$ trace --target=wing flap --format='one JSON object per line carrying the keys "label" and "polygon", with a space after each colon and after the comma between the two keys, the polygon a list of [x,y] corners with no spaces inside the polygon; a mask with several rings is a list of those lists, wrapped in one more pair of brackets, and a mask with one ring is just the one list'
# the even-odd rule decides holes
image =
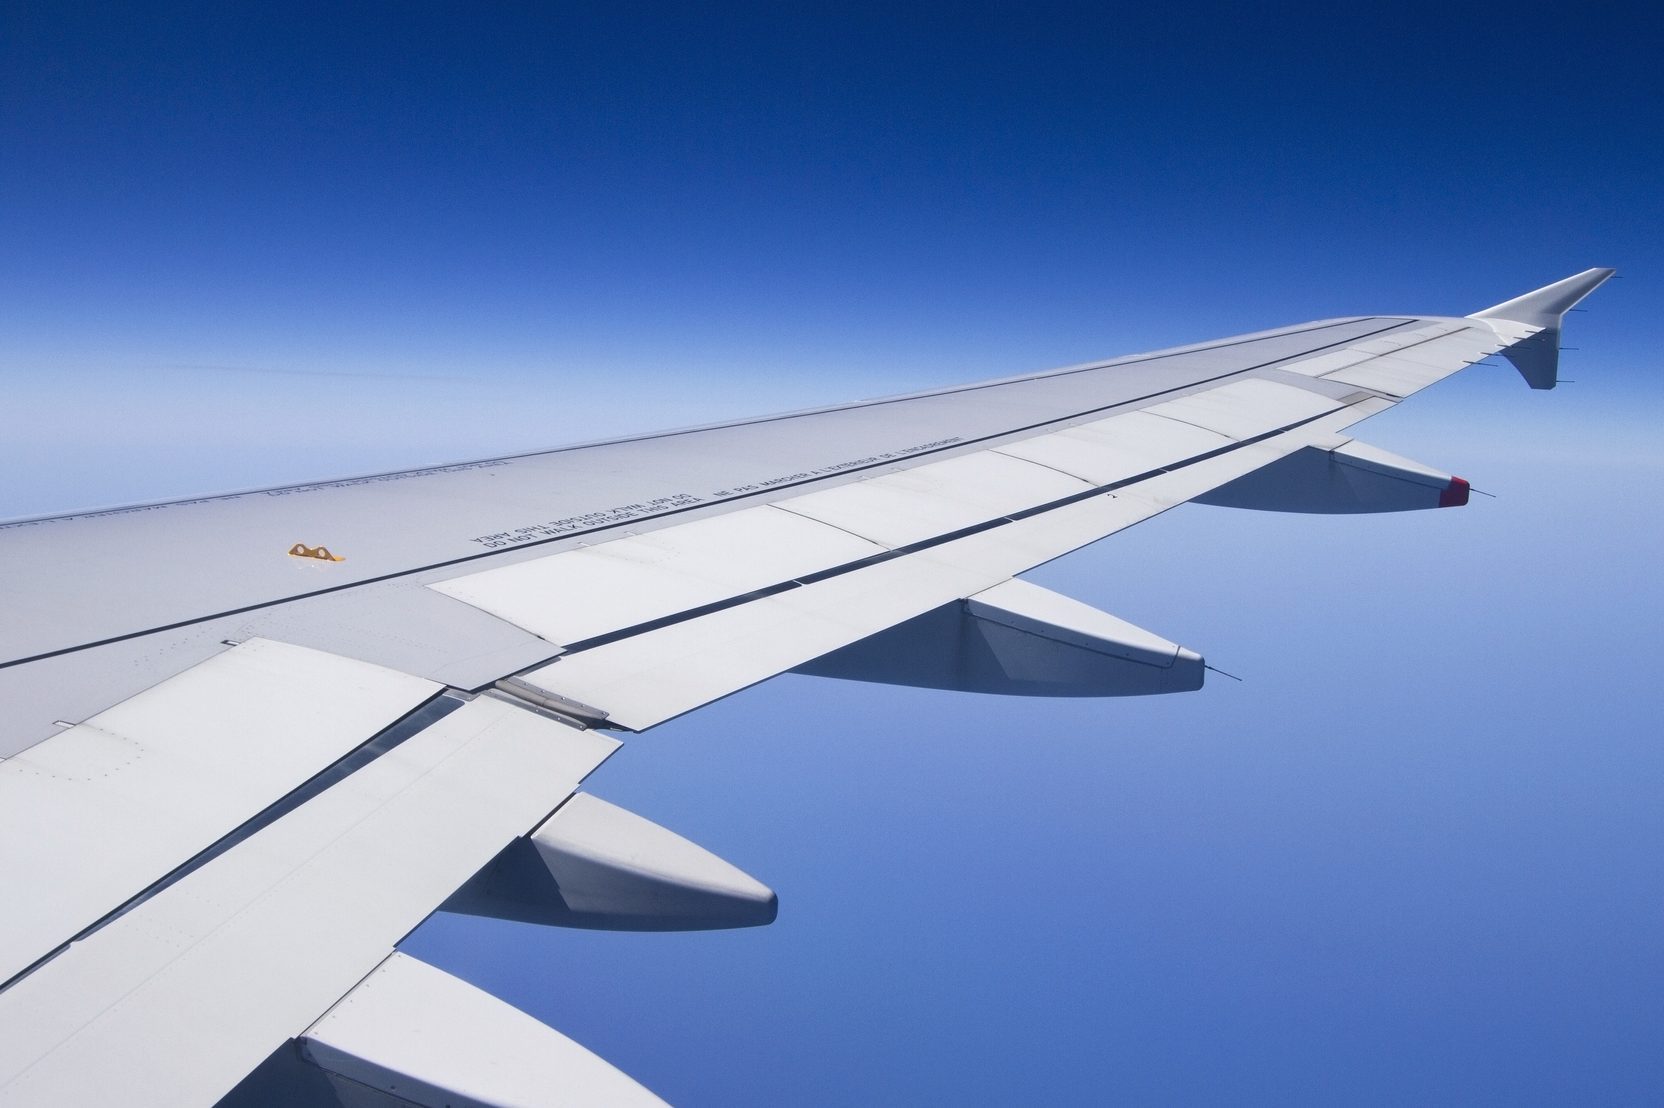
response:
{"label": "wing flap", "polygon": [[984,589],[1000,580],[982,571],[910,557],[897,559],[573,653],[522,675],[520,680],[544,691],[599,706],[608,712],[609,723],[640,731],[860,639],[876,630],[913,617],[953,597]]}
{"label": "wing flap", "polygon": [[52,895],[11,897],[0,930],[0,980],[18,973],[441,691],[435,683],[342,657],[265,639],[238,645],[0,763],[0,881],[9,889],[51,889]]}
{"label": "wing flap", "polygon": [[1353,349],[1337,350],[1297,361],[1286,363],[1278,367],[1282,371],[1315,377],[1324,375],[1336,369],[1343,368],[1368,359],[1370,355]]}
{"label": "wing flap", "polygon": [[1400,335],[1356,345],[1353,350],[1367,351],[1369,356],[1341,367],[1323,370],[1322,379],[1350,384],[1402,398],[1417,392],[1506,347],[1513,339],[1502,340],[1487,327],[1453,323],[1450,330],[1417,341],[1399,342]]}
{"label": "wing flap", "polygon": [[1134,411],[1060,431],[1000,445],[999,452],[1023,458],[1075,475],[1098,485],[1107,485],[1230,445],[1234,441],[1224,434],[1141,411]]}
{"label": "wing flap", "polygon": [[1197,392],[1147,407],[1144,411],[1211,430],[1239,441],[1257,436],[1287,425],[1332,411],[1341,406],[1338,402],[1304,388],[1257,378],[1249,378]]}
{"label": "wing flap", "polygon": [[663,529],[435,583],[431,588],[492,613],[557,644],[576,643],[670,614],[710,604],[835,565],[882,553],[884,548],[852,534],[770,505]]}
{"label": "wing flap", "polygon": [[563,726],[507,703],[485,697],[471,701],[59,955],[0,994],[0,1091],[17,1103],[109,1103],[116,1088],[129,1105],[212,1103],[285,1041],[299,1035],[350,988],[385,959],[399,940],[511,840],[535,826],[620,744],[612,738]]}
{"label": "wing flap", "polygon": [[1239,447],[1113,491],[1095,490],[984,523],[972,534],[950,538],[875,564],[861,565],[807,584],[792,584],[773,594],[631,634],[565,655],[519,676],[518,680],[551,694],[591,704],[607,712],[608,721],[638,732],[945,604],[974,594],[1246,474],[1388,405],[1387,401],[1372,398],[1303,424],[1269,441]]}
{"label": "wing flap", "polygon": [[1439,381],[1454,371],[1429,366],[1391,356],[1379,356],[1366,362],[1329,373],[1323,379],[1341,382],[1402,398]]}
{"label": "wing flap", "polygon": [[[764,592],[782,594],[753,600],[754,611],[712,618],[708,629],[787,613],[802,599],[781,591],[873,558],[1090,494],[1095,489],[1216,452],[1246,440],[1343,410],[1341,402],[1305,388],[1249,378],[1221,385],[1140,410],[748,509],[434,583],[433,588],[559,644],[600,647],[593,640],[621,636],[636,639],[657,623]],[[676,665],[705,671],[750,671],[732,659],[708,658],[695,663],[678,644],[687,631],[664,630],[654,645],[609,643],[619,657],[642,651],[627,667]],[[855,640],[840,620],[816,634],[816,620],[804,617],[801,658],[782,654],[776,673]],[[673,694],[682,679],[670,678],[652,696],[663,704],[637,719],[660,719],[684,698]],[[966,593],[944,595],[925,587],[921,606],[890,621],[906,620]],[[546,691],[601,708],[624,727],[637,725],[575,688]],[[1065,551],[1047,548],[1024,565],[971,584],[981,589]],[[706,701],[704,678],[688,686],[689,707]],[[861,619],[856,639],[888,626]],[[1279,455],[1246,454],[1227,465],[1254,458],[1259,466]],[[593,660],[564,670],[569,678],[595,664]]]}
{"label": "wing flap", "polygon": [[887,548],[898,548],[1091,488],[1088,482],[1032,462],[993,451],[983,451],[784,500],[779,507],[867,537]]}

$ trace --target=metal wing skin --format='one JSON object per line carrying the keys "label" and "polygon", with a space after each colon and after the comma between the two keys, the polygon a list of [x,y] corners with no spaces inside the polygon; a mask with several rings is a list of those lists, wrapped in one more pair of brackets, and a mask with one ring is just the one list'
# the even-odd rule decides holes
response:
{"label": "metal wing skin", "polygon": [[243,1104],[285,1098],[353,1104],[655,1103],[653,1095],[554,1030],[398,950],[398,942],[437,908],[568,926],[653,930],[749,926],[773,920],[776,898],[763,884],[670,832],[578,789],[627,737],[785,671],[1008,695],[1119,696],[1197,690],[1206,672],[1198,653],[1018,578],[1027,570],[1186,502],[1301,513],[1403,511],[1465,504],[1465,481],[1352,440],[1348,428],[1469,365],[1501,353],[1538,389],[1555,385],[1562,315],[1613,273],[1595,268],[1468,317],[1378,315],[1326,320],[967,387],[428,469],[0,524],[0,882],[0,1103]]}

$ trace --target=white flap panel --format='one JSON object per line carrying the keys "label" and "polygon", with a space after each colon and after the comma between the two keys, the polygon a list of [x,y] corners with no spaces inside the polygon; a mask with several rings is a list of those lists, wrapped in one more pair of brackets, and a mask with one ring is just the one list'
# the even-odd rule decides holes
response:
{"label": "white flap panel", "polygon": [[1107,485],[1229,445],[1234,441],[1221,434],[1140,411],[1135,411],[1030,439],[1001,445],[998,452],[1030,460],[1081,477],[1096,486]]}
{"label": "white flap panel", "polygon": [[1340,381],[1400,397],[1407,396],[1442,379],[1462,367],[1437,368],[1392,357],[1379,357],[1368,362],[1328,374],[1324,379]]}
{"label": "white flap panel", "polygon": [[1389,354],[1416,341],[1408,331],[1365,341],[1350,346],[1351,350],[1373,356]]}
{"label": "white flap panel", "polygon": [[1432,323],[1406,331],[1394,333],[1391,337],[1405,343],[1421,342],[1469,329],[1466,324],[1451,322],[1449,323]]}
{"label": "white flap panel", "polygon": [[889,547],[901,547],[1090,489],[1091,484],[1030,462],[991,451],[982,451],[778,502],[777,506],[864,536]]}
{"label": "white flap panel", "polygon": [[922,552],[919,557],[1000,579],[1014,576],[1155,515],[1274,460],[1303,444],[1297,441],[1271,440],[1141,481],[1115,493],[1096,496]]}
{"label": "white flap panel", "polygon": [[532,829],[620,744],[606,736],[570,728],[483,696],[456,710],[48,962],[0,995],[0,1085],[10,1102],[140,1106],[214,1103],[283,1042],[297,1036],[389,955],[395,945],[441,901],[517,836]]}
{"label": "white flap panel", "polygon": [[687,523],[436,583],[430,587],[503,618],[553,643],[570,644],[788,581],[824,569],[883,553],[884,548],[841,530],[769,505]]}
{"label": "white flap panel", "polygon": [[973,568],[942,566],[917,553],[567,656],[520,676],[522,682],[605,709],[611,721],[638,730],[653,726],[961,596],[987,588],[1002,578]]}
{"label": "white flap panel", "polygon": [[1278,365],[1276,369],[1310,376],[1320,376],[1331,371],[1366,360],[1371,355],[1350,349],[1346,349],[1322,354],[1295,362]]}
{"label": "white flap panel", "polygon": [[1093,651],[1105,652],[1152,667],[1171,667],[1181,648],[1175,643],[1092,606],[1022,580],[1012,579],[968,598],[968,611],[977,618],[1028,632],[1036,637]]}
{"label": "white flap panel", "polygon": [[342,657],[274,641],[255,639],[238,645],[0,764],[0,884],[39,892],[9,898],[0,926],[0,979],[12,976],[439,692],[432,682]]}
{"label": "white flap panel", "polygon": [[1403,361],[1409,361],[1454,372],[1468,364],[1496,351],[1499,347],[1497,343],[1484,343],[1471,334],[1460,334],[1408,346],[1388,352],[1391,357]]}
{"label": "white flap panel", "polygon": [[519,677],[537,688],[602,709],[619,725],[640,731],[949,602],[969,596],[1221,485],[1391,405],[1375,397],[1317,420],[1295,432],[1144,480],[1118,493],[1096,495],[1032,516],[808,585],[565,656]]}
{"label": "white flap panel", "polygon": [[1339,402],[1302,388],[1251,377],[1152,406],[1145,411],[1216,431],[1237,440],[1247,439],[1338,408]]}

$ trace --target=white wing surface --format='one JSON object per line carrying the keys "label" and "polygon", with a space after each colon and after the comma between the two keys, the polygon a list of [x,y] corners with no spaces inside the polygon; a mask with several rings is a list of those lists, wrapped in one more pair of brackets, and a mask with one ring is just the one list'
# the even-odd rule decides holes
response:
{"label": "white wing surface", "polygon": [[1612,274],[1597,268],[1469,317],[1366,316],[1323,321],[962,388],[452,466],[0,524],[0,883],[0,1102],[182,1104],[298,1099],[414,1104],[652,1102],[651,1094],[556,1032],[396,949],[436,907],[567,926],[655,929],[749,926],[774,919],[774,895],[742,872],[650,822],[576,791],[623,738],[785,671],[1016,695],[1111,696],[1198,689],[1205,665],[1196,653],[1014,577],[1189,500],[1289,512],[1400,511],[1465,503],[1466,482],[1349,439],[1347,428],[1466,366],[1501,352],[1539,389],[1555,384],[1562,314]]}

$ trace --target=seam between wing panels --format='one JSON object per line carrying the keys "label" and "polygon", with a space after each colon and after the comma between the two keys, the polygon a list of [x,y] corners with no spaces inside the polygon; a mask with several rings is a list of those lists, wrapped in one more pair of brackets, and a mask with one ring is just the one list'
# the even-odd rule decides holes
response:
{"label": "seam between wing panels", "polygon": [[54,947],[0,984],[2,993],[74,945],[86,939],[286,815],[295,810],[463,706],[465,694],[440,690],[339,758],[184,861]]}
{"label": "seam between wing panels", "polygon": [[[581,530],[491,551],[484,551],[324,588],[263,601],[0,662],[0,670],[18,666],[322,596],[531,549],[551,543],[569,541],[616,528],[616,524]],[[1375,330],[1254,365],[1235,368],[1227,372],[1106,405],[1000,431],[921,452],[911,458],[922,458],[1063,423],[1134,405],[1300,359],[1337,346],[1360,342],[1417,321],[1415,317],[1363,317],[1346,322],[1363,322],[1374,319],[1390,319],[1394,321]],[[655,521],[825,481],[821,476],[672,509],[628,521],[633,525]],[[840,477],[893,465],[893,461],[881,461],[843,471]]]}

